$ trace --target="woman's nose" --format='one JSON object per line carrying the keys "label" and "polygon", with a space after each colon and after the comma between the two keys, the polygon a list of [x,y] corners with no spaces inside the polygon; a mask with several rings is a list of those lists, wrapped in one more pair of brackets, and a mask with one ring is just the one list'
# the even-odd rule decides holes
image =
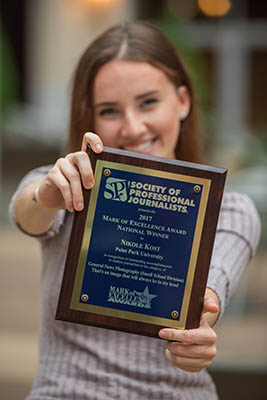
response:
{"label": "woman's nose", "polygon": [[141,116],[137,113],[131,113],[133,112],[129,113],[124,116],[123,123],[121,131],[122,136],[132,138],[136,138],[140,136],[144,133],[146,129],[145,122]]}

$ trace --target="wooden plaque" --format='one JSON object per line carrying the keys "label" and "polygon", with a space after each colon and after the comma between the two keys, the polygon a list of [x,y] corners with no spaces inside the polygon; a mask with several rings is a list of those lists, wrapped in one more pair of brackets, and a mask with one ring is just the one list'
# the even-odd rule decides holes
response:
{"label": "wooden plaque", "polygon": [[84,210],[75,214],[58,305],[55,319],[107,328],[154,337],[158,337],[159,330],[166,326],[181,329],[197,328],[199,325],[210,262],[226,174],[226,169],[150,156],[105,147],[103,152],[97,155],[87,148],[94,172],[95,184],[92,190],[84,190],[85,205]]}

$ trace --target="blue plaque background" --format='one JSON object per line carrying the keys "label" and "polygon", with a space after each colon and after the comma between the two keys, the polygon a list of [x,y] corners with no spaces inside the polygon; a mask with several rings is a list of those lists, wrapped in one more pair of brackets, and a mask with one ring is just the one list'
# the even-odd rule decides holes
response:
{"label": "blue plaque background", "polygon": [[[177,311],[177,321],[180,318],[184,295],[192,247],[198,215],[202,192],[202,186],[196,177],[196,183],[170,179],[116,169],[112,169],[107,165],[112,174],[107,178],[102,172],[94,217],[80,294],[81,303],[170,319],[173,311]],[[132,203],[128,203],[130,191],[128,184],[131,181],[166,187],[166,195],[171,188],[181,190],[180,196],[193,202],[195,206],[188,206],[186,213]],[[117,191],[112,192],[110,184],[106,186],[112,177],[126,182],[117,185]],[[166,234],[169,238],[152,237],[147,231]],[[142,249],[145,245],[160,247],[160,251],[150,251]],[[138,247],[123,245],[123,241],[134,242]],[[164,226],[165,230],[151,229],[151,225]],[[169,232],[169,228],[180,230],[187,234]],[[201,187],[200,193],[195,193],[193,189],[196,184]],[[81,300],[83,293],[88,295],[88,301]],[[145,255],[140,251],[161,257],[157,258]],[[131,232],[128,228],[137,229],[139,232]],[[142,226],[134,226],[134,221]],[[145,221],[142,216],[148,216]],[[125,273],[119,269],[127,270]],[[137,251],[134,255],[131,251]],[[142,275],[144,272],[150,275]]]}

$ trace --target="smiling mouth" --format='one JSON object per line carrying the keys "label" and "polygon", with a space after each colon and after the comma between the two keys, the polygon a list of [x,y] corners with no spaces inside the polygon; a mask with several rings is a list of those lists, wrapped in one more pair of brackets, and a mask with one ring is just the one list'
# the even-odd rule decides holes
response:
{"label": "smiling mouth", "polygon": [[138,152],[143,153],[149,153],[150,151],[151,146],[155,143],[156,139],[157,138],[153,138],[153,139],[143,143],[136,145],[128,145],[121,147],[125,150]]}

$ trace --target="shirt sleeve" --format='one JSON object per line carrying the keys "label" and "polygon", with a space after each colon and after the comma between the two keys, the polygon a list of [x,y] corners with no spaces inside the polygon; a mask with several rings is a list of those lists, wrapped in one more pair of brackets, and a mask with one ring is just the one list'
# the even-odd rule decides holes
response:
{"label": "shirt sleeve", "polygon": [[216,292],[219,298],[221,305],[221,310],[220,317],[223,313],[225,308],[239,281],[243,271],[248,263],[254,255],[259,241],[261,229],[260,218],[253,202],[247,195],[238,193],[225,193],[222,203],[211,261],[208,279],[207,286]]}
{"label": "shirt sleeve", "polygon": [[11,218],[18,228],[24,233],[30,236],[36,237],[41,239],[45,239],[50,238],[58,234],[62,225],[63,225],[66,214],[66,210],[59,210],[56,216],[53,224],[48,231],[39,235],[30,234],[26,231],[15,221],[13,211],[15,201],[18,195],[25,186],[36,180],[42,179],[48,172],[53,165],[49,165],[47,166],[43,166],[33,170],[26,174],[21,181],[11,199],[9,207],[9,213]]}

